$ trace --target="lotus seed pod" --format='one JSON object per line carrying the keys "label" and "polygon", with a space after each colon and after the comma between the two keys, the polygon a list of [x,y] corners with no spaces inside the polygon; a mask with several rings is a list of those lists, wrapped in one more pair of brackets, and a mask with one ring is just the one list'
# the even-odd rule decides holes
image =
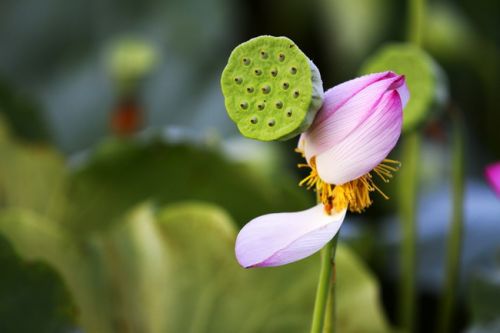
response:
{"label": "lotus seed pod", "polygon": [[323,90],[320,74],[317,68],[297,46],[294,42],[285,37],[261,36],[252,39],[240,45],[234,49],[222,74],[221,83],[222,89],[225,99],[225,105],[229,116],[237,125],[240,132],[246,137],[263,141],[284,140],[294,137],[304,131],[309,127],[322,104]]}

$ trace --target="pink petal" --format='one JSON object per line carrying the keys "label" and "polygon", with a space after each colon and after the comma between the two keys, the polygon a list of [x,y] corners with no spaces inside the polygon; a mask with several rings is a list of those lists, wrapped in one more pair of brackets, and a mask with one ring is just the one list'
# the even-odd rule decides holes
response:
{"label": "pink petal", "polygon": [[322,203],[304,211],[289,213],[278,213],[265,215],[255,218],[243,227],[237,237],[235,250],[237,259],[241,266],[246,268],[255,267],[277,266],[287,264],[308,257],[322,248],[327,242],[331,240],[338,231],[344,219],[346,211],[334,212],[330,215],[326,214]]}
{"label": "pink petal", "polygon": [[485,175],[488,181],[497,194],[500,196],[500,162],[499,162],[492,164],[488,165],[485,169]]}
{"label": "pink petal", "polygon": [[[350,84],[339,90],[335,87],[327,91],[324,98],[324,103],[310,129],[305,133],[304,140],[304,150],[307,160],[324,152],[334,145],[339,143],[343,140],[364,121],[368,118],[384,94],[394,90],[401,91],[405,100],[408,98],[408,93],[404,83],[404,77],[395,74],[391,72],[373,74],[370,76],[378,79],[375,81],[362,81],[369,84],[361,88],[359,85]],[[349,99],[345,99],[347,88],[353,86],[355,92]]]}
{"label": "pink petal", "polygon": [[343,184],[359,177],[367,173],[384,160],[396,144],[401,132],[402,118],[402,101],[397,91],[393,90],[384,94],[382,98],[366,120],[365,120],[342,141],[316,157],[316,165],[320,178],[326,182],[332,184]]}
{"label": "pink petal", "polygon": [[396,77],[395,73],[388,71],[385,72],[375,73],[362,76],[337,85],[330,89],[325,94],[325,99],[323,103],[326,107],[324,110],[319,112],[316,118],[315,122],[321,122],[345,103],[356,94],[367,87],[374,83],[384,79]]}

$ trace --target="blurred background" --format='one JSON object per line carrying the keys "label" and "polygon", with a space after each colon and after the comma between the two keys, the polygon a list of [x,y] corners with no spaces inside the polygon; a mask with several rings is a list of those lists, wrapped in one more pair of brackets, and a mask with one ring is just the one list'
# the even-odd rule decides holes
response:
{"label": "blurred background", "polygon": [[[295,167],[301,160],[293,151],[297,141],[265,143],[244,139],[225,113],[219,78],[234,46],[260,34],[290,37],[319,67],[325,89],[381,66],[384,50],[407,42],[409,4],[399,0],[232,1],[228,0],[128,1],[3,0],[0,4],[0,332],[303,332],[309,329],[319,264],[317,256],[280,268],[245,271],[237,265],[233,251],[236,232],[253,217],[266,213],[301,210],[314,203],[314,194],[296,186],[303,175]],[[419,133],[417,162],[418,196],[413,200],[416,219],[415,323],[405,331],[432,332],[439,323],[439,306],[444,292],[447,243],[455,211],[463,211],[459,283],[453,288],[456,300],[450,332],[500,332],[500,200],[482,177],[485,165],[500,160],[500,2],[491,0],[428,0],[420,31],[427,66],[423,69],[411,62],[396,67],[411,80],[411,98],[422,103],[420,120],[406,128],[402,138]],[[338,327],[340,332],[405,332],[399,313],[400,286],[405,276],[401,255],[401,203],[406,184],[403,176],[385,189],[391,201],[375,198],[375,204],[363,215],[350,214],[342,228],[338,260]],[[432,89],[419,89],[420,73],[430,72]],[[399,147],[392,158],[405,160],[404,149]]]}

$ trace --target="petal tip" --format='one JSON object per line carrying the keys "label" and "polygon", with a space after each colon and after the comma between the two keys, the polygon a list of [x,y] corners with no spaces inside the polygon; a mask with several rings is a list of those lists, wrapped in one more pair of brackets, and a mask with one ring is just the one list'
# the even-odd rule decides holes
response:
{"label": "petal tip", "polygon": [[396,78],[388,88],[388,90],[396,90],[405,84],[405,75],[397,75],[396,73]]}

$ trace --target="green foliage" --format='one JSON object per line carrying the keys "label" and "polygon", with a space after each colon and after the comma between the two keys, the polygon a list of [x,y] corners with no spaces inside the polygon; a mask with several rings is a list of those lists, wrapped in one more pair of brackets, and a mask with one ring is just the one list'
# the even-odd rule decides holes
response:
{"label": "green foliage", "polygon": [[364,332],[368,333],[383,332],[392,332],[384,316],[380,302],[379,295],[379,288],[375,276],[370,272],[357,255],[341,244],[336,253],[337,269],[337,277],[338,281],[337,288],[338,298],[337,302],[338,310],[338,332]]}
{"label": "green foliage", "polygon": [[453,63],[467,61],[475,54],[474,50],[480,47],[477,42],[478,38],[469,20],[460,11],[455,4],[446,2],[429,3],[429,9],[426,14],[427,23],[425,27],[424,45],[427,50],[439,59]]}
{"label": "green foliage", "polygon": [[[59,273],[71,294],[77,307],[78,321],[84,325],[88,332],[111,332],[113,318],[109,314],[107,304],[109,297],[109,292],[102,275],[102,263],[92,238],[85,243],[72,240],[68,233],[60,225],[29,212],[16,210],[4,210],[0,216],[0,232],[10,243],[17,254],[24,259],[30,261],[41,261],[48,264]],[[39,302],[46,303],[51,300],[41,298]],[[32,305],[32,300],[28,300],[23,306]],[[46,318],[48,324],[53,318]]]}
{"label": "green foliage", "polygon": [[0,207],[20,207],[31,210],[45,216],[55,217],[62,212],[63,189],[67,172],[62,157],[54,150],[46,145],[34,144],[21,144],[11,139],[6,128],[0,118]]}
{"label": "green foliage", "polygon": [[392,0],[374,0],[370,1],[362,0],[338,0],[334,1],[326,0],[319,0],[316,18],[321,20],[321,30],[317,32],[322,33],[322,47],[328,51],[328,55],[326,65],[329,65],[330,75],[338,77],[339,71],[346,78],[351,77],[353,72],[355,72],[360,63],[367,55],[372,50],[385,39],[385,35],[390,29],[392,16],[396,9]]}
{"label": "green foliage", "polygon": [[285,37],[259,36],[241,44],[233,50],[221,78],[221,84],[227,110],[229,115],[243,135],[250,138],[267,141],[291,138],[308,128],[322,103],[323,90],[320,74],[316,67],[296,45],[293,41]]}
{"label": "green foliage", "polygon": [[385,46],[369,59],[365,63],[362,68],[362,73],[370,73],[390,70],[400,74],[405,75],[408,88],[410,92],[410,99],[404,110],[403,125],[403,131],[410,131],[427,120],[433,115],[431,111],[442,106],[447,98],[447,89],[444,79],[444,73],[432,59],[429,55],[419,48],[410,44],[390,44]]}
{"label": "green foliage", "polygon": [[316,266],[314,262],[305,262],[298,265],[293,265],[276,270],[243,270],[237,263],[234,257],[234,245],[236,230],[227,215],[219,209],[203,204],[180,204],[161,211],[159,217],[163,236],[172,254],[172,260],[176,268],[171,274],[185,278],[173,281],[171,291],[172,303],[168,331],[175,332],[275,332],[306,331],[309,324],[315,285]]}
{"label": "green foliage", "polygon": [[[47,148],[23,145],[11,140],[6,130],[0,126],[0,192],[2,196],[0,215],[0,236],[9,242],[0,248],[0,262],[3,266],[0,296],[5,307],[0,307],[0,322],[5,322],[2,331],[59,331],[75,325],[87,332],[303,332],[309,328],[318,268],[317,257],[279,268],[243,270],[234,258],[234,243],[237,229],[231,218],[242,224],[257,215],[273,211],[296,210],[307,207],[310,203],[306,192],[299,189],[291,178],[282,173],[270,179],[268,174],[244,163],[230,162],[215,149],[185,144],[169,144],[159,139],[141,140],[110,140],[101,145],[75,172],[68,171],[59,155]],[[339,323],[343,332],[385,332],[389,330],[378,303],[378,287],[357,257],[342,245],[338,251]],[[21,313],[27,320],[11,321],[11,317]],[[172,204],[186,199],[206,202]],[[23,182],[23,193],[15,185]],[[30,292],[26,298],[19,290]],[[149,203],[137,205],[149,199]]]}
{"label": "green foliage", "polygon": [[[201,203],[178,203],[156,211],[148,204],[139,206],[109,229],[90,236],[84,240],[74,241],[59,226],[30,214],[16,211],[5,213],[0,217],[0,231],[11,243],[17,253],[27,260],[43,260],[59,271],[72,294],[79,311],[79,321],[84,331],[93,332],[301,332],[308,330],[318,267],[316,257],[280,268],[245,270],[238,266],[233,253],[236,230],[227,213],[215,206]],[[341,245],[338,250],[339,330],[343,332],[389,332],[378,303],[378,291],[376,283],[354,254]]]}
{"label": "green foliage", "polygon": [[39,262],[32,262],[23,260],[16,255],[9,244],[4,238],[0,236],[0,265],[2,269],[0,276],[0,331],[5,333],[34,332],[47,333],[64,332],[74,325],[75,308],[66,288],[57,272],[51,267],[45,263]]}
{"label": "green foliage", "polygon": [[11,127],[13,131],[18,137],[31,141],[46,141],[49,137],[47,126],[41,112],[41,107],[28,96],[17,91],[0,79],[0,115],[4,117]]}
{"label": "green foliage", "polygon": [[468,300],[472,318],[472,322],[478,326],[487,326],[496,321],[500,321],[500,281],[498,278],[500,270],[498,267],[488,273],[485,272],[476,274],[475,275],[470,287]]}
{"label": "green foliage", "polygon": [[203,200],[225,207],[238,224],[242,225],[258,215],[275,211],[293,211],[308,207],[311,203],[308,193],[299,189],[296,182],[287,173],[278,175],[272,179],[242,163],[228,162],[218,151],[206,147],[183,144],[170,144],[158,139],[153,139],[147,142],[111,140],[100,146],[89,161],[70,177],[70,186],[67,196],[71,202],[66,220],[80,230],[106,225],[115,220],[131,207],[149,198],[160,205],[181,200]]}

